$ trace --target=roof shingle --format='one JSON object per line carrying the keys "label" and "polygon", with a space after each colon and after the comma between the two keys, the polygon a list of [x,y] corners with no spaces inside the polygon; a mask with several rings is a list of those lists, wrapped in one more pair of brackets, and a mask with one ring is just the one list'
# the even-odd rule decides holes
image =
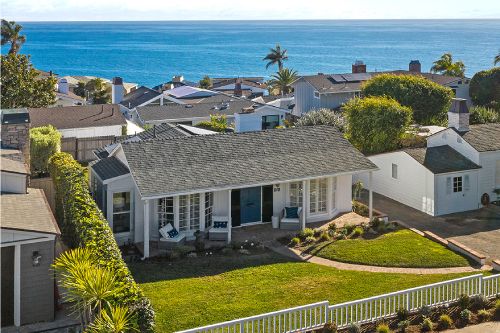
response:
{"label": "roof shingle", "polygon": [[487,124],[470,125],[470,130],[464,133],[458,132],[465,140],[479,152],[494,151],[500,150],[500,123],[491,123]]}
{"label": "roof shingle", "polygon": [[481,167],[465,157],[449,146],[447,144],[442,146],[424,148],[410,148],[403,150],[409,155],[425,167],[434,174],[439,174],[444,173],[478,169]]}
{"label": "roof shingle", "polygon": [[94,170],[102,181],[113,178],[121,176],[129,173],[129,169],[116,157],[112,156],[107,158],[101,159],[90,163],[90,167]]}

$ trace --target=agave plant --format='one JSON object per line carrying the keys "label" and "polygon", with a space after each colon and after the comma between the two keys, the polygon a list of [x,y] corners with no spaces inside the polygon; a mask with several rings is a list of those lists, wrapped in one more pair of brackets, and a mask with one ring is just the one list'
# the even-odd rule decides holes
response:
{"label": "agave plant", "polygon": [[135,323],[134,316],[126,307],[118,306],[109,306],[100,313],[92,324],[88,328],[85,332],[92,333],[117,333],[134,332],[138,331],[137,327],[133,324]]}

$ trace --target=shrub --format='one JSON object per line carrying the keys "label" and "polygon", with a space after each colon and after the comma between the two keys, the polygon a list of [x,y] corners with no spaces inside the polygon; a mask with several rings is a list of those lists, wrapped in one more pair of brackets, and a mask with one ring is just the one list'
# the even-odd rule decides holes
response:
{"label": "shrub", "polygon": [[92,198],[89,193],[86,170],[67,153],[57,153],[49,159],[49,170],[56,189],[56,218],[61,229],[63,239],[69,248],[84,247],[89,248],[95,256],[96,263],[116,273],[119,281],[125,286],[122,292],[115,295],[116,304],[128,307],[133,310],[138,319],[141,331],[148,332],[153,330],[154,322],[154,312],[150,303],[135,282],[128,268],[123,260],[119,249],[108,223]]}
{"label": "shrub", "polygon": [[397,310],[397,317],[398,321],[403,321],[407,320],[409,315],[409,311],[406,309],[402,307]]}
{"label": "shrub", "polygon": [[358,237],[363,235],[364,231],[364,229],[362,227],[358,226],[359,227],[355,227],[352,234],[354,238],[355,237]]}
{"label": "shrub", "polygon": [[314,231],[314,237],[318,238],[319,237],[320,237],[323,231],[324,230],[318,229],[320,228],[315,228]]}
{"label": "shrub", "polygon": [[476,295],[470,298],[470,307],[475,310],[483,309],[487,307],[489,302],[487,298],[484,295],[480,294],[481,295]]}
{"label": "shrub", "polygon": [[453,93],[451,89],[444,87],[425,78],[420,76],[410,75],[404,75],[385,74],[378,75],[367,81],[362,86],[362,93],[366,96],[385,96],[393,98],[403,106],[410,108],[415,122],[422,125],[438,125],[445,121]]}
{"label": "shrub", "polygon": [[465,294],[461,294],[458,299],[457,304],[461,310],[467,309],[468,308],[470,304],[470,300],[469,296]]}
{"label": "shrub", "polygon": [[337,327],[335,323],[326,323],[323,328],[322,327],[321,333],[337,333]]}
{"label": "shrub", "polygon": [[362,152],[366,154],[371,154],[380,153],[393,150],[399,147],[399,143],[410,123],[411,119],[411,109],[401,105],[393,99],[385,97],[367,97],[362,99],[356,98],[349,100],[342,108],[348,121],[348,125],[346,131],[346,137],[352,144]]}
{"label": "shrub", "polygon": [[500,300],[496,300],[495,304],[494,311],[495,318],[500,319]]}
{"label": "shrub", "polygon": [[371,222],[370,224],[372,228],[376,229],[382,224],[384,224],[383,220],[378,218],[374,218]]}
{"label": "shrub", "polygon": [[310,244],[315,242],[316,240],[317,239],[313,236],[309,236],[305,238],[304,243],[306,244]]}
{"label": "shrub", "polygon": [[468,324],[470,321],[472,316],[472,312],[470,310],[466,309],[465,309],[460,312],[460,318],[461,320],[464,324]]}
{"label": "shrub", "polygon": [[329,109],[321,108],[323,109],[314,109],[310,111],[295,122],[295,126],[299,127],[304,126],[327,125],[336,127],[338,130],[343,131],[345,127],[345,120],[341,113],[336,112]]}
{"label": "shrub", "polygon": [[348,330],[347,328],[348,333],[361,333],[361,328],[359,324],[357,323],[351,323],[350,325],[349,323]]}
{"label": "shrub", "polygon": [[419,313],[423,318],[426,318],[430,316],[432,312],[432,310],[428,305],[424,305],[420,308]]}
{"label": "shrub", "polygon": [[300,244],[300,239],[297,237],[295,237],[291,239],[290,242],[290,246],[294,247]]}
{"label": "shrub", "polygon": [[404,333],[406,330],[410,325],[410,321],[408,320],[404,320],[400,321],[397,325],[399,330]]}
{"label": "shrub", "polygon": [[298,237],[303,240],[304,240],[308,237],[313,237],[314,235],[314,230],[310,228],[305,228],[305,229],[299,232]]}
{"label": "shrub", "polygon": [[30,161],[32,174],[44,174],[48,172],[48,168],[49,158],[56,153],[60,151],[61,143],[61,135],[54,126],[50,125],[41,127],[37,127],[30,129]]}
{"label": "shrub", "polygon": [[440,316],[437,325],[438,323],[438,329],[442,330],[450,328],[452,326],[453,322],[450,316],[445,314],[444,314]]}
{"label": "shrub", "polygon": [[389,326],[387,325],[388,324],[383,323],[379,324],[376,328],[376,332],[379,333],[389,333],[390,331]]}
{"label": "shrub", "polygon": [[470,124],[476,124],[495,123],[499,123],[500,121],[500,111],[499,111],[489,108],[481,106],[475,106],[471,108],[470,109]]}
{"label": "shrub", "polygon": [[491,316],[490,312],[484,309],[480,309],[477,314],[479,321],[484,322],[484,321],[488,321],[491,317]]}
{"label": "shrub", "polygon": [[358,201],[354,200],[352,202],[352,211],[359,215],[363,216],[364,217],[368,217],[369,215],[369,207],[365,205]]}
{"label": "shrub", "polygon": [[492,103],[500,101],[500,67],[496,67],[491,69],[478,72],[471,79],[469,88],[472,101],[475,105],[486,106],[498,107],[498,104]]}
{"label": "shrub", "polygon": [[328,225],[328,230],[335,232],[337,230],[337,226],[336,226],[335,222],[333,222]]}
{"label": "shrub", "polygon": [[319,239],[321,241],[329,241],[330,239],[330,237],[328,233],[329,232],[323,231],[320,236]]}
{"label": "shrub", "polygon": [[354,230],[356,227],[356,225],[348,223],[346,224],[345,224],[343,228],[345,229],[347,235],[351,234]]}
{"label": "shrub", "polygon": [[421,331],[426,332],[432,331],[433,327],[433,323],[430,318],[424,318],[424,319],[420,326],[421,326]]}

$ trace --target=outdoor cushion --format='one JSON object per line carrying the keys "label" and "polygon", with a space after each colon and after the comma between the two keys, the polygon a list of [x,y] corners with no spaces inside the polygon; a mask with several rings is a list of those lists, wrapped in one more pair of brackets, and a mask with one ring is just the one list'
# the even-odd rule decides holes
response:
{"label": "outdoor cushion", "polygon": [[217,229],[222,228],[220,229],[224,228],[227,228],[228,224],[228,222],[216,221],[214,221],[213,227]]}
{"label": "outdoor cushion", "polygon": [[160,235],[164,238],[170,238],[169,233],[170,231],[174,230],[174,227],[169,223],[167,224],[161,228],[159,230]]}
{"label": "outdoor cushion", "polygon": [[288,218],[299,218],[298,213],[298,207],[285,207],[285,217]]}
{"label": "outdoor cushion", "polygon": [[179,235],[179,232],[174,228],[168,232],[167,233],[169,237],[170,238],[174,238]]}

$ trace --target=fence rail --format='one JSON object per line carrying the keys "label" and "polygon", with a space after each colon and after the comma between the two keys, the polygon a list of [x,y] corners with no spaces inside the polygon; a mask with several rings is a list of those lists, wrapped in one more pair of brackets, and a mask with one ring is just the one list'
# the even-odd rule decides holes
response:
{"label": "fence rail", "polygon": [[394,316],[400,308],[404,308],[410,312],[414,312],[425,306],[433,307],[453,303],[463,294],[470,296],[481,295],[492,298],[500,294],[500,274],[484,277],[480,274],[469,276],[427,285],[344,303],[331,305],[326,301],[311,304],[229,321],[177,332],[178,333],[280,333],[295,332],[319,328],[330,322],[335,323],[340,329],[354,323],[367,323]]}

